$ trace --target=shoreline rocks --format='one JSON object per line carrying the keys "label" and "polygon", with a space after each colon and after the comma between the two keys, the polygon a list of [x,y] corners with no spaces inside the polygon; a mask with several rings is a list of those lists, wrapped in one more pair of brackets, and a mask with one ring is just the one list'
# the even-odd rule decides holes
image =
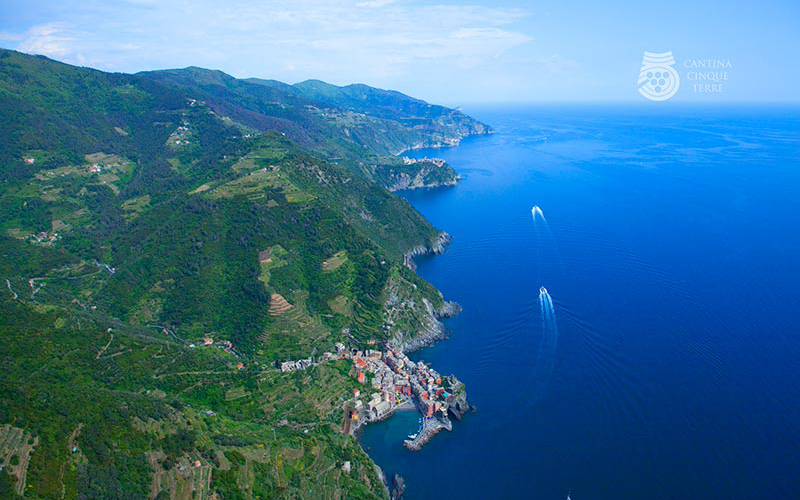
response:
{"label": "shoreline rocks", "polygon": [[452,241],[452,237],[447,233],[442,231],[425,245],[418,245],[405,252],[404,257],[404,264],[411,270],[416,271],[416,266],[413,260],[414,257],[422,255],[437,254],[444,253],[447,245]]}
{"label": "shoreline rocks", "polygon": [[395,473],[393,476],[392,485],[392,492],[391,496],[392,500],[402,500],[405,490],[405,481],[403,477],[399,474]]}
{"label": "shoreline rocks", "polygon": [[462,392],[455,397],[448,407],[448,412],[457,420],[461,420],[463,415],[470,411],[477,411],[477,408],[473,405],[469,403],[466,397],[466,393],[463,389]]}
{"label": "shoreline rocks", "polygon": [[384,175],[388,190],[393,191],[455,186],[461,177],[446,161],[440,158],[416,158],[402,157],[404,164],[402,168],[384,167]]}
{"label": "shoreline rocks", "polygon": [[461,130],[456,131],[452,136],[439,139],[429,140],[424,140],[407,146],[403,149],[395,152],[392,154],[399,155],[406,151],[419,149],[451,147],[458,146],[463,139],[468,137],[493,134],[496,132],[491,127],[477,121],[473,126],[465,127]]}
{"label": "shoreline rocks", "polygon": [[[437,307],[427,298],[422,298],[422,303],[415,306],[421,313],[419,319],[420,324],[412,331],[396,331],[389,342],[398,349],[404,352],[410,352],[432,344],[438,340],[442,340],[447,338],[445,326],[440,320],[444,318],[450,318],[461,312],[462,308],[457,302],[442,299],[441,304]],[[430,254],[442,254],[452,239],[448,233],[441,232],[424,245],[418,245],[408,250],[404,255],[404,264],[413,271],[417,271],[413,260],[414,256]]]}
{"label": "shoreline rocks", "polygon": [[437,309],[426,299],[423,299],[423,303],[427,312],[426,322],[425,326],[414,332],[400,332],[395,334],[390,341],[391,345],[403,352],[408,353],[433,344],[437,341],[447,339],[446,327],[439,319],[453,317],[461,311],[461,306],[457,303],[453,301],[445,301],[441,307]]}

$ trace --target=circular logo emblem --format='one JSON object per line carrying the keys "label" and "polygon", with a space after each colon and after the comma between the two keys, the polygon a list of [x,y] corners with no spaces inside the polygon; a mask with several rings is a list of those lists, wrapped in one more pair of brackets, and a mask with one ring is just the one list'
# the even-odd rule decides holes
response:
{"label": "circular logo emblem", "polygon": [[671,52],[661,53],[657,53],[645,52],[639,76],[638,85],[638,90],[641,95],[648,99],[655,101],[664,101],[674,96],[680,85],[680,79],[679,75],[673,66],[675,62]]}

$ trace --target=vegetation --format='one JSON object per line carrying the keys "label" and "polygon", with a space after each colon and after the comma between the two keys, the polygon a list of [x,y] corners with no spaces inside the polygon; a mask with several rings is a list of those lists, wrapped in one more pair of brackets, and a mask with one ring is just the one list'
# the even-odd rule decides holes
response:
{"label": "vegetation", "polygon": [[[387,316],[409,331],[424,323],[424,311],[408,304],[442,304],[438,291],[401,265],[404,251],[430,242],[439,232],[404,200],[385,190],[389,178],[364,168],[365,164],[400,165],[384,155],[412,146],[447,142],[488,128],[461,114],[398,94],[360,86],[338,88],[317,82],[291,86],[274,82],[237,80],[225,74],[196,68],[131,75],[105,73],[0,49],[0,323],[0,453],[0,498],[158,499],[220,498],[384,498],[387,494],[371,462],[351,436],[341,434],[343,404],[355,385],[346,362],[331,362],[294,373],[281,373],[273,363],[331,349],[339,340],[355,347],[388,340]],[[389,314],[398,289],[407,304]],[[340,468],[347,459],[353,466],[349,475]]]}

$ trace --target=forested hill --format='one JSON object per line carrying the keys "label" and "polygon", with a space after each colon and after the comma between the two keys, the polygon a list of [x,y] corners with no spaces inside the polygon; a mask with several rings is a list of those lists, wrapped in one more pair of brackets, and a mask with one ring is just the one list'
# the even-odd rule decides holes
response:
{"label": "forested hill", "polygon": [[318,152],[336,157],[351,154],[362,156],[366,152],[374,154],[395,154],[407,149],[455,144],[465,136],[489,133],[491,128],[456,110],[430,104],[394,91],[388,91],[363,85],[339,87],[315,80],[290,85],[273,80],[255,79],[237,79],[222,72],[192,67],[184,69],[147,72],[138,75],[183,88],[206,100],[213,109],[257,129],[276,128],[302,145],[315,148]]}
{"label": "forested hill", "polygon": [[[0,49],[0,344],[0,444],[0,498],[12,497],[12,489],[28,498],[174,498],[320,498],[310,490],[341,498],[374,498],[386,495],[371,462],[350,437],[340,434],[343,398],[353,394],[349,366],[336,363],[295,374],[279,374],[273,363],[330,350],[339,341],[351,346],[383,345],[390,338],[412,339],[420,330],[429,334],[444,303],[441,293],[402,265],[403,253],[414,247],[439,245],[439,231],[405,201],[381,187],[413,175],[417,165],[386,156],[406,148],[453,143],[466,135],[489,132],[489,128],[460,113],[394,93],[362,86],[336,87],[315,81],[290,86],[265,80],[247,81],[199,68],[128,75],[75,67],[41,57]],[[424,163],[424,169],[438,168],[436,182],[453,178],[446,165]],[[350,459],[355,471],[344,475],[335,465]]]}

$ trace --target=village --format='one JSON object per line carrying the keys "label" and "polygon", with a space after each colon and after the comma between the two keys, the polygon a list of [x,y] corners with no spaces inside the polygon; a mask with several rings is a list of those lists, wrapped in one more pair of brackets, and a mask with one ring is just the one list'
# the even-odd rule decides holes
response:
{"label": "village", "polygon": [[412,410],[416,408],[422,415],[419,431],[408,436],[403,445],[410,449],[417,450],[441,429],[452,430],[451,415],[459,419],[463,413],[472,408],[466,400],[464,385],[453,376],[443,376],[422,361],[414,362],[402,352],[389,347],[385,352],[371,349],[348,349],[341,343],[336,343],[336,353],[324,352],[317,362],[310,358],[280,363],[281,372],[289,372],[305,368],[332,359],[352,359],[354,375],[365,390],[354,389],[352,398],[345,404],[345,433],[355,434],[361,426],[387,418],[398,410]]}

